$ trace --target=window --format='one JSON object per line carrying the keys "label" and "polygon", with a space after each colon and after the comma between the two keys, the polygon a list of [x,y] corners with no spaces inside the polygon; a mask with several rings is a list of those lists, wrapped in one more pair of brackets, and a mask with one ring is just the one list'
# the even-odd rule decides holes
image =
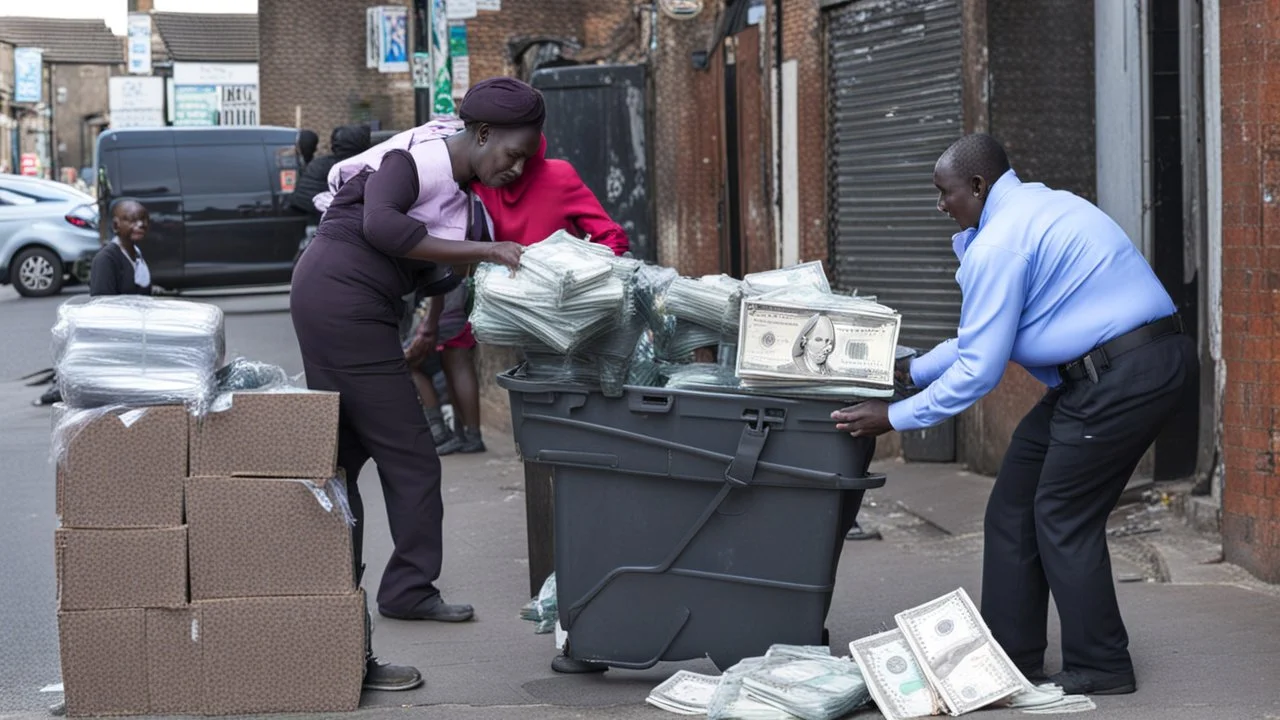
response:
{"label": "window", "polygon": [[143,197],[173,195],[181,194],[176,162],[173,148],[163,147],[161,148],[126,148],[118,151],[115,166],[118,173],[118,182],[111,182],[112,188],[118,196]]}
{"label": "window", "polygon": [[38,201],[35,197],[3,189],[0,189],[0,205],[5,206],[22,206],[34,204]]}
{"label": "window", "polygon": [[177,148],[178,161],[184,193],[188,195],[253,193],[270,192],[265,156],[261,144],[248,145],[190,146]]}

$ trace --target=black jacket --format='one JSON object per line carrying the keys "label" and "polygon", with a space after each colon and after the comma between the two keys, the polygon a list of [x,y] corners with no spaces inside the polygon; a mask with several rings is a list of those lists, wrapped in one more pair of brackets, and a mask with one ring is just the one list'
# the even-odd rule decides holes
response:
{"label": "black jacket", "polygon": [[121,247],[113,242],[108,244],[95,255],[90,271],[90,296],[126,295],[151,295],[151,286],[144,287],[137,285],[134,279],[134,268]]}
{"label": "black jacket", "polygon": [[290,202],[293,207],[312,216],[313,220],[318,221],[321,215],[314,205],[314,197],[328,190],[328,175],[334,165],[367,150],[371,145],[371,132],[368,126],[359,125],[337,127],[333,132],[331,138],[331,146],[332,154],[315,157],[303,170],[300,176]]}

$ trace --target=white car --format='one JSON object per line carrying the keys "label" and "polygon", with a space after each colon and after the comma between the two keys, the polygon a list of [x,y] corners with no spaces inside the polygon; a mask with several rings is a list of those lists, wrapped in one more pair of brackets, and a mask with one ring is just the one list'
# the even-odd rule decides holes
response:
{"label": "white car", "polygon": [[98,210],[94,198],[68,185],[38,178],[0,174],[0,285],[11,284],[24,297],[45,297],[58,294],[67,283],[77,281],[71,274],[77,260],[95,253],[101,246],[98,228]]}

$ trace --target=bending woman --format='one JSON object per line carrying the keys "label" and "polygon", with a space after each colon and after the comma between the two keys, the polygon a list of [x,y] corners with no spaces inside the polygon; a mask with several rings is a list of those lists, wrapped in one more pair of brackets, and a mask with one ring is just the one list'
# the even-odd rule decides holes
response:
{"label": "bending woman", "polygon": [[[435,586],[442,564],[442,523],[441,468],[428,425],[416,400],[398,329],[404,296],[425,285],[427,295],[441,295],[459,283],[450,266],[486,261],[517,268],[523,247],[513,243],[467,241],[473,204],[465,189],[475,180],[489,187],[507,184],[521,176],[525,161],[537,151],[545,110],[541,95],[528,85],[505,77],[476,84],[461,104],[466,130],[445,139],[434,139],[407,149],[391,149],[341,185],[294,273],[291,310],[309,388],[341,392],[338,465],[344,470],[355,520],[354,545],[357,578],[362,572],[364,509],[358,487],[359,472],[371,457],[377,464],[394,544],[377,596],[380,614],[401,619],[458,622],[472,618],[472,607],[445,603]],[[377,664],[370,653],[366,671],[366,689],[411,689],[422,682],[417,670]]]}

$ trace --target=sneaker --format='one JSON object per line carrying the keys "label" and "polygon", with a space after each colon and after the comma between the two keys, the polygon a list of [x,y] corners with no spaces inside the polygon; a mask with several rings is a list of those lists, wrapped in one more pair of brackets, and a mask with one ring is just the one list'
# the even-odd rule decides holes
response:
{"label": "sneaker", "polygon": [[1129,694],[1136,692],[1136,681],[1133,673],[1109,673],[1087,670],[1065,670],[1048,677],[1048,681],[1061,687],[1066,694],[1109,695]]}
{"label": "sneaker", "polygon": [[470,428],[463,428],[461,431],[461,442],[456,452],[468,454],[487,452],[483,442],[481,432],[478,428],[474,429]]}
{"label": "sneaker", "polygon": [[423,678],[420,672],[415,668],[407,666],[398,666],[380,662],[376,657],[371,656],[367,659],[363,686],[363,690],[386,691],[408,691],[423,685]]}
{"label": "sneaker", "polygon": [[460,451],[463,446],[463,441],[458,435],[454,434],[449,436],[443,443],[438,443],[436,446],[437,455],[441,457],[455,453]]}

